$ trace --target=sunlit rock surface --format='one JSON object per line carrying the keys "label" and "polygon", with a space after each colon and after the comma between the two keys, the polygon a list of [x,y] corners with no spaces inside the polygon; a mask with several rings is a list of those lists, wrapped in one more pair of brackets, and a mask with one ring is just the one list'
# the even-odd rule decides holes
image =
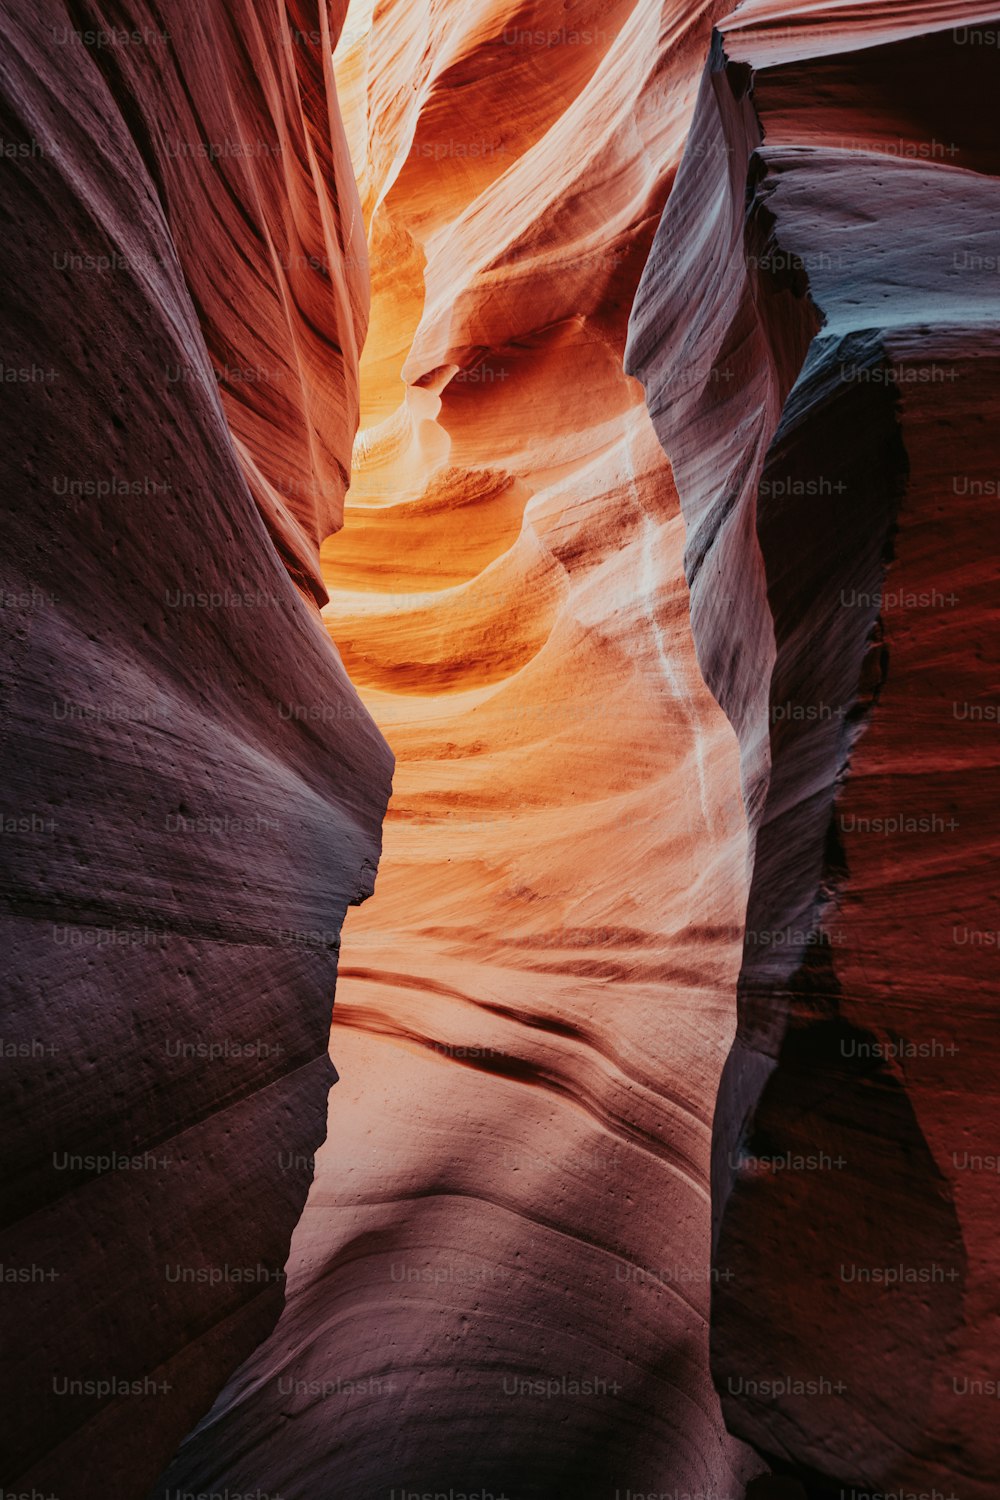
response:
{"label": "sunlit rock surface", "polygon": [[996,1392],[996,953],[997,741],[997,381],[1000,350],[1000,160],[989,106],[997,81],[996,33],[975,5],[786,6],[750,3],[721,24],[681,171],[646,267],[632,319],[627,365],[645,381],[650,412],[673,465],[687,526],[686,564],[699,661],[739,735],[753,858],[737,1035],[720,1090],[714,1151],[715,1267],[732,1274],[713,1289],[712,1368],[730,1427],[807,1482],[812,1495],[949,1493],[968,1500],[994,1495],[1000,1455],[991,1399]]}
{"label": "sunlit rock surface", "polygon": [[57,1495],[62,1500],[141,1496],[236,1366],[272,1327],[282,1304],[285,1259],[326,1127],[327,1035],[344,909],[372,890],[392,758],[349,683],[320,621],[319,541],[338,525],[357,414],[357,360],[368,300],[360,210],[338,115],[329,54],[338,17],[324,6],[218,3],[109,6],[1,6],[5,325],[2,465],[5,502],[2,675],[3,809],[3,942],[6,960],[2,1387],[4,1493]]}
{"label": "sunlit rock surface", "polygon": [[341,1075],[313,1192],[292,1248],[287,1310],[273,1338],[245,1365],[154,1492],[276,1490],[291,1500],[444,1491],[530,1497],[673,1491],[738,1500],[759,1464],[725,1432],[708,1371],[710,1113],[734,1026],[746,848],[735,738],[700,677],[691,640],[676,493],[637,385],[621,371],[628,311],[677,162],[710,38],[710,8],[639,2],[571,7],[400,3],[350,16],[336,70],[372,248],[374,303],[362,368],[362,423],[343,532],[324,549],[328,630],[398,759],[377,896],[348,923],[330,1051]]}

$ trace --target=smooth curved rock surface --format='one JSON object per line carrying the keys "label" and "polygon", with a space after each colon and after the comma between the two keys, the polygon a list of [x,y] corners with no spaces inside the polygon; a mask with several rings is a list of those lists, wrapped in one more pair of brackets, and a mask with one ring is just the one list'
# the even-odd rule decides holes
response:
{"label": "smooth curved rock surface", "polygon": [[[342,10],[315,3],[42,0],[31,15],[0,0],[3,209],[10,258],[2,478],[15,503],[3,596],[4,924],[10,979],[3,1284],[15,1350],[4,1366],[5,1492],[78,1497],[209,1492],[298,1500],[414,1493],[743,1500],[919,1495],[984,1500],[996,1491],[995,851],[998,286],[995,18],[963,0],[746,0],[705,54],[721,5],[637,0],[357,1],[333,69]],[[350,923],[331,1048],[345,1081],[330,1100],[326,1040],[343,916],[372,890],[392,761],[368,708],[401,758],[378,897]],[[157,1481],[177,1442],[247,1360]],[[370,255],[376,296],[363,356]]]}
{"label": "smooth curved rock surface", "polygon": [[275,1334],[242,1369],[152,1492],[265,1489],[293,1500],[435,1492],[535,1497],[686,1493],[737,1500],[760,1464],[725,1432],[707,1368],[710,1107],[731,1036],[743,905],[745,826],[738,797],[736,741],[696,669],[682,575],[682,526],[669,473],[637,387],[621,371],[628,311],[680,151],[709,39],[711,8],[635,0],[610,6],[399,4],[351,16],[336,68],[365,209],[373,267],[372,326],[362,360],[362,423],[343,532],[324,549],[328,625],[354,681],[399,758],[377,897],[348,922],[330,1048],[342,1080],[331,1098],[332,1126],[289,1263],[289,1305]]}
{"label": "smooth curved rock surface", "polygon": [[671,459],[687,527],[686,564],[700,664],[738,732],[753,859],[736,1042],[722,1078],[714,1140],[715,1263],[734,1274],[713,1288],[712,1365],[729,1426],[818,1496],[929,1493],[979,1500],[995,1493],[1000,1455],[988,1397],[996,1388],[996,1155],[995,899],[987,872],[996,854],[996,714],[997,402],[1000,329],[997,145],[984,103],[996,86],[996,52],[974,37],[983,9],[970,5],[823,7],[749,3],[720,27],[680,173],[641,284],[632,319],[627,366],[643,379],[655,427]]}
{"label": "smooth curved rock surface", "polygon": [[322,4],[88,5],[1,6],[6,325],[2,465],[5,498],[3,694],[3,936],[6,958],[3,1281],[7,1341],[2,1371],[4,1493],[141,1496],[231,1372],[272,1327],[282,1306],[285,1260],[326,1128],[327,1040],[342,915],[372,890],[392,757],[352,688],[321,624],[318,543],[338,524],[357,413],[357,356],[368,302],[364,242],[328,58],[339,18]]}

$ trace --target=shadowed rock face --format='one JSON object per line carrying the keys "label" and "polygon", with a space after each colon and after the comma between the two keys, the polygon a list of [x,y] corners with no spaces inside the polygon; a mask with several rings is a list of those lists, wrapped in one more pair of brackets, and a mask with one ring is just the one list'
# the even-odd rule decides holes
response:
{"label": "shadowed rock face", "polygon": [[868,7],[838,13],[750,3],[722,27],[700,94],[688,149],[634,306],[627,366],[642,377],[656,429],[671,459],[685,517],[694,633],[704,673],[739,734],[753,860],[736,1040],[720,1085],[714,1144],[715,1265],[733,1273],[713,1288],[712,1365],[729,1426],[818,1494],[949,1491],[967,1500],[996,1493],[997,1429],[988,1412],[996,1344],[995,1164],[995,898],[985,871],[995,845],[997,638],[991,584],[998,554],[996,401],[1000,328],[997,149],[981,110],[997,72],[974,6]]}
{"label": "shadowed rock face", "polygon": [[400,2],[350,16],[335,68],[368,226],[373,278],[372,326],[362,361],[362,418],[343,530],[323,551],[328,625],[354,681],[399,758],[377,896],[348,922],[330,1048],[340,1074],[329,1138],[289,1261],[289,1303],[274,1336],[245,1364],[152,1493],[265,1490],[295,1500],[451,1491],[525,1500],[673,1492],[738,1500],[759,1463],[725,1432],[708,1371],[710,1109],[733,1024],[746,851],[735,738],[697,672],[682,576],[682,527],[671,479],[637,385],[621,371],[628,311],[679,156],[710,37],[710,8],[652,3],[508,6]]}
{"label": "shadowed rock face", "polygon": [[3,8],[2,122],[6,272],[2,466],[5,497],[3,695],[3,940],[9,977],[5,1029],[3,1294],[8,1342],[2,1370],[5,1488],[76,1497],[141,1495],[232,1370],[271,1328],[282,1306],[285,1257],[326,1128],[327,1038],[342,915],[372,890],[392,757],[349,683],[319,619],[318,542],[338,525],[357,412],[357,354],[368,302],[363,235],[329,68],[332,20],[324,7],[241,4],[92,6],[42,1]]}

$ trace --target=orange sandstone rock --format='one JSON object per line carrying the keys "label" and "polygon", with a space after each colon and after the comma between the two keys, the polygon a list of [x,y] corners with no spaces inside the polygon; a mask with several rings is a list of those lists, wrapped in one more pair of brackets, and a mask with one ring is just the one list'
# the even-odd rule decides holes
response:
{"label": "orange sandstone rock", "polygon": [[[538,5],[529,23],[507,6],[385,4],[346,32],[336,70],[368,221],[373,270],[372,328],[362,359],[362,420],[343,532],[323,548],[329,632],[398,759],[378,893],[348,928],[330,1049],[340,1073],[329,1143],[294,1244],[286,1316],[178,1454],[158,1490],[262,1487],[304,1495],[458,1491],[538,1497],[677,1491],[736,1497],[760,1465],[725,1433],[707,1369],[710,1103],[731,1035],[746,845],[733,736],[697,671],[681,574],[682,526],[668,469],[637,387],[621,371],[628,309],[678,158],[708,40],[709,8],[638,3],[608,7]],[[559,28],[602,28],[600,42],[571,41]]]}

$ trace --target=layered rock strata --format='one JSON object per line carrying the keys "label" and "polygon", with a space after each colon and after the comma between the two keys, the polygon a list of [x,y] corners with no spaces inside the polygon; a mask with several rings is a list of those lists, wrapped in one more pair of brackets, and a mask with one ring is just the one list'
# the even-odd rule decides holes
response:
{"label": "layered rock strata", "polygon": [[998,642],[994,581],[1000,544],[995,423],[1000,327],[997,146],[984,104],[996,81],[996,34],[974,5],[807,7],[748,4],[719,28],[684,160],[633,308],[627,366],[642,378],[656,430],[671,460],[687,527],[686,569],[700,666],[738,733],[753,860],[735,1045],[725,1067],[716,1115],[713,1170],[715,1267],[728,1273],[713,1286],[712,1367],[729,1426],[819,1496],[922,1492],[979,1500],[996,1492],[997,1427],[988,1417],[996,1379],[996,1145],[995,895]]}
{"label": "layered rock strata", "polygon": [[330,1101],[334,1120],[289,1263],[289,1305],[276,1332],[239,1373],[153,1492],[276,1490],[289,1500],[436,1492],[539,1498],[675,1491],[738,1500],[759,1463],[725,1433],[707,1369],[710,1108],[732,1032],[746,861],[735,739],[697,672],[682,576],[682,526],[667,466],[636,385],[621,371],[628,311],[679,156],[710,36],[710,7],[540,4],[531,8],[400,2],[350,16],[336,69],[366,217],[373,268],[373,320],[362,363],[362,423],[343,532],[324,549],[328,624],[359,691],[399,757],[377,896],[348,922],[330,1050],[342,1078]]}
{"label": "layered rock strata", "polygon": [[327,1038],[342,916],[372,889],[392,757],[350,685],[320,619],[319,541],[338,525],[357,414],[357,354],[368,308],[364,242],[329,63],[339,17],[320,4],[39,4],[0,6],[6,308],[2,466],[5,498],[3,695],[3,939],[9,976],[5,1028],[3,1291],[8,1339],[2,1369],[4,1490],[78,1497],[141,1495],[233,1369],[273,1326],[282,1305],[285,1257],[326,1128]]}

